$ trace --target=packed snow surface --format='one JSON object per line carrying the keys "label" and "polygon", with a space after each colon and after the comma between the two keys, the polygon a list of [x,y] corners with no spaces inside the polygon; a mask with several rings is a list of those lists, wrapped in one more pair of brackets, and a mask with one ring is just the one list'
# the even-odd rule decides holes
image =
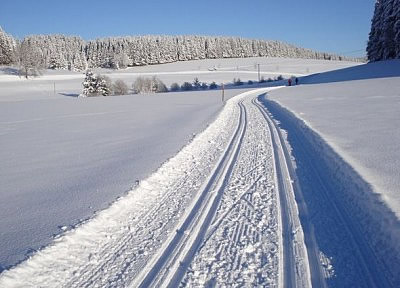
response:
{"label": "packed snow surface", "polygon": [[270,93],[269,98],[277,102],[294,113],[298,118],[302,119],[344,158],[367,182],[371,184],[376,192],[380,193],[387,205],[400,217],[400,127],[400,60],[373,63],[307,77],[300,79],[300,86],[290,87]]}
{"label": "packed snow surface", "polygon": [[[140,180],[154,172],[161,164],[174,155],[199,132],[212,122],[222,107],[220,91],[192,92],[82,99],[76,97],[80,92],[84,74],[65,71],[46,71],[43,76],[26,80],[15,75],[12,69],[2,68],[0,78],[0,175],[0,271],[11,266],[33,254],[37,249],[50,243],[54,236],[71,229],[82,220],[92,217],[94,212],[103,209],[132,188]],[[269,58],[249,58],[245,59],[223,59],[192,61],[130,68],[118,71],[98,70],[114,80],[123,79],[130,85],[139,76],[157,76],[168,85],[174,82],[192,81],[197,76],[201,82],[232,82],[233,78],[239,78],[243,81],[257,80],[257,64],[260,64],[261,76],[267,77],[302,75],[352,66],[359,64],[347,62]],[[226,99],[239,93],[239,89],[226,90]]]}

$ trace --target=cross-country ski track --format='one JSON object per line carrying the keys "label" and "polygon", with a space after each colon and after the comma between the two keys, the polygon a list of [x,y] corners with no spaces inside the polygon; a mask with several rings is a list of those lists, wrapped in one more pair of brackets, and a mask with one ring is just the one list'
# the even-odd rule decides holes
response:
{"label": "cross-country ski track", "polygon": [[[208,128],[198,135],[175,156],[166,162],[154,173],[106,209],[97,213],[93,218],[66,232],[30,258],[0,275],[0,287],[198,287],[207,286],[308,287],[326,287],[325,279],[319,257],[319,250],[313,234],[313,229],[307,221],[307,207],[303,200],[285,140],[270,114],[257,98],[274,88],[262,88],[243,93],[229,100],[216,119]],[[365,265],[361,251],[359,251],[360,265]]]}

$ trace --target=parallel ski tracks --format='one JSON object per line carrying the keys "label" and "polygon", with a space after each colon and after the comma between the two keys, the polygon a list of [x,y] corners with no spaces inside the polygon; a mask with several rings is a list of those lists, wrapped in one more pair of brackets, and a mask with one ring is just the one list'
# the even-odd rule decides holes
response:
{"label": "parallel ski tracks", "polygon": [[188,212],[183,219],[176,232],[162,248],[155,259],[148,264],[149,270],[144,269],[143,272],[133,284],[134,286],[145,287],[177,287],[182,279],[191,261],[202,242],[213,219],[223,193],[223,189],[229,180],[235,161],[238,156],[247,125],[247,115],[243,100],[238,103],[240,110],[239,122],[235,132],[228,146],[224,152],[215,168],[199,193],[198,197],[194,202],[192,207],[189,207]]}
{"label": "parallel ski tracks", "polygon": [[[265,119],[269,127],[271,136],[278,187],[280,198],[282,224],[283,250],[283,267],[284,272],[283,283],[285,287],[309,287],[313,285],[317,287],[327,287],[323,278],[318,259],[315,252],[316,248],[315,239],[311,239],[313,251],[307,251],[305,245],[303,232],[299,217],[299,208],[296,202],[295,195],[295,190],[300,193],[294,170],[291,161],[290,157],[279,129],[261,104],[254,98],[251,102],[258,108]],[[307,263],[296,263],[296,259],[300,257],[308,258]],[[313,272],[318,274],[312,278],[309,264],[314,268]]]}

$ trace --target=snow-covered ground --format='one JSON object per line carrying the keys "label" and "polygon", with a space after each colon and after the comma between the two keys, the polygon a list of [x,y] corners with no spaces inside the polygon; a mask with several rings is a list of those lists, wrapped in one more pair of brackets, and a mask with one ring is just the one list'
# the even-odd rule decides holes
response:
{"label": "snow-covered ground", "polygon": [[267,97],[266,105],[288,133],[288,138],[298,165],[297,171],[311,218],[311,221],[321,253],[331,268],[328,284],[345,287],[363,286],[396,287],[400,285],[399,271],[400,263],[400,173],[400,128],[400,60],[374,63],[302,78],[299,86],[289,87],[271,92]]}
{"label": "snow-covered ground", "polygon": [[400,60],[396,60],[369,64],[309,77],[300,80],[301,83],[307,84],[284,89],[270,93],[270,98],[278,102],[291,111],[299,118],[303,119],[307,125],[319,134],[369,183],[373,186],[375,191],[381,194],[387,205],[400,217],[400,151],[399,147],[400,139]]}
{"label": "snow-covered ground", "polygon": [[[301,59],[266,58],[241,58],[237,59],[212,59],[193,61],[178,62],[159,65],[139,66],[116,71],[108,69],[95,69],[96,72],[109,76],[112,80],[121,79],[125,81],[130,87],[136,78],[141,76],[148,77],[156,76],[162,80],[168,87],[173,83],[181,84],[186,81],[191,83],[196,77],[202,82],[231,83],[234,78],[240,78],[244,83],[249,80],[258,81],[258,69],[257,64],[260,64],[260,77],[262,76],[266,79],[271,78],[273,79],[281,75],[285,77],[305,75],[359,65],[359,63],[340,61],[307,60]],[[73,95],[81,93],[84,74],[62,70],[55,71],[51,70],[44,71],[44,75],[40,77],[26,80],[15,75],[15,71],[12,73],[6,73],[9,69],[4,68],[0,70],[0,101],[16,101],[38,99],[54,99],[54,83],[56,87],[56,95]]]}
{"label": "snow-covered ground", "polygon": [[[134,186],[137,179],[144,179],[157,169],[161,164],[174,155],[196,134],[202,130],[215,118],[222,107],[220,91],[195,92],[80,99],[73,96],[80,92],[83,74],[57,71],[35,79],[25,80],[11,75],[0,75],[0,158],[2,162],[0,169],[1,190],[0,195],[0,268],[6,268],[34,253],[38,248],[51,242],[53,236],[70,229],[81,220],[92,217],[94,212],[105,208],[118,197],[124,195]],[[279,75],[300,75],[356,65],[352,63],[308,60],[251,58],[247,59],[235,59],[192,61],[132,68],[111,73],[102,70],[113,79],[123,79],[130,83],[139,75],[156,75],[166,83],[192,81],[196,76],[201,81],[231,82],[233,78],[257,80],[256,64],[260,62],[264,77],[275,77]],[[194,181],[193,186],[182,188],[193,194],[210,171],[206,169]],[[250,246],[242,251],[254,255],[262,247]],[[226,90],[227,99],[244,91],[238,89]],[[160,193],[157,189],[142,182],[139,188]],[[63,242],[78,231],[87,231],[77,229],[55,242]],[[229,191],[221,203],[234,203],[234,194],[230,200]],[[197,161],[215,161],[213,157],[199,156]],[[273,281],[282,281],[275,277],[275,271],[267,277]],[[201,281],[192,275],[187,275],[187,281]],[[177,181],[174,185],[185,185],[185,178],[180,178],[183,183]],[[221,215],[229,215],[228,211],[220,210]],[[94,253],[89,262],[97,260]],[[257,189],[251,188],[252,193],[258,194]],[[180,217],[181,212],[169,216]],[[106,233],[110,240],[113,234]],[[211,170],[213,165],[204,166]],[[166,196],[159,193],[157,197]]]}
{"label": "snow-covered ground", "polygon": [[257,96],[272,89],[267,88],[247,92],[231,99],[215,121],[174,157],[167,162],[156,172],[107,209],[100,212],[92,219],[69,231],[28,260],[0,275],[0,285],[14,287],[81,287],[85,286],[136,287],[157,287],[186,285],[190,287],[217,284],[224,285],[310,287],[311,282],[307,252],[295,202],[289,173],[279,134],[269,117],[255,100]]}

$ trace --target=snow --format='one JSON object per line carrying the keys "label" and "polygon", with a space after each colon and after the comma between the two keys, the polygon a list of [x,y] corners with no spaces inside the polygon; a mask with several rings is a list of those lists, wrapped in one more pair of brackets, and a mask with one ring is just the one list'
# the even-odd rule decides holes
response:
{"label": "snow", "polygon": [[[282,262],[279,250],[284,249],[278,240],[282,232],[277,224],[279,216],[276,191],[272,185],[274,176],[271,147],[265,122],[259,113],[249,113],[248,118],[241,116],[239,125],[239,110],[238,102],[248,96],[254,97],[265,90],[247,93],[230,100],[214,122],[174,157],[167,161],[153,174],[108,208],[96,214],[95,217],[75,229],[68,231],[50,245],[13,269],[5,272],[0,276],[0,286],[27,287],[44,286],[48,287],[97,285],[126,286],[142,271],[149,271],[145,263],[152,263],[151,258],[158,257],[163,250],[160,246],[169,246],[165,238],[191,236],[196,236],[196,233],[186,233],[185,229],[175,229],[178,223],[186,222],[186,215],[198,215],[196,209],[185,209],[193,203],[197,203],[196,194],[204,190],[206,197],[217,199],[216,193],[210,193],[207,187],[227,193],[222,200],[229,205],[209,205],[215,201],[205,201],[203,208],[217,209],[217,214],[235,218],[236,213],[225,213],[227,208],[232,210],[232,200],[243,209],[237,216],[249,219],[244,222],[230,221],[220,226],[220,230],[238,224],[237,233],[231,235],[238,241],[232,243],[234,249],[231,256],[248,268],[244,275],[240,264],[232,273],[233,279],[245,283],[268,283],[278,285],[279,268]],[[221,240],[210,237],[207,242],[213,250]],[[200,221],[193,229],[205,232],[204,222]],[[258,260],[267,256],[263,256],[266,248],[268,251],[268,266]],[[226,161],[228,165],[215,166],[216,161]],[[240,131],[238,138],[232,135],[237,126]],[[202,213],[192,219],[204,218],[209,213]],[[270,217],[263,217],[263,210],[270,211]],[[242,202],[235,195],[235,191],[243,195]],[[200,273],[193,281],[203,281]],[[260,125],[264,127],[262,136],[258,133]],[[257,191],[260,196],[253,199],[252,194]],[[222,283],[219,275],[214,274],[215,279]],[[212,257],[207,259],[198,258],[198,261],[212,260]],[[260,145],[254,138],[263,139]],[[249,98],[246,105],[251,110]],[[298,277],[308,277],[301,272]],[[307,263],[305,258],[298,262]],[[184,245],[183,252],[189,247]],[[257,147],[263,147],[257,153]],[[244,161],[250,157],[253,161]],[[254,211],[248,210],[254,205]],[[234,145],[227,145],[231,140]]]}
{"label": "snow", "polygon": [[[125,195],[138,181],[147,177],[176,153],[217,116],[222,106],[220,102],[220,91],[210,91],[200,92],[89,98],[84,99],[73,97],[81,92],[83,74],[63,71],[46,71],[42,77],[25,80],[13,75],[0,75],[0,157],[1,161],[0,174],[0,271],[25,259],[41,247],[49,244],[65,230],[73,230],[76,225],[85,219],[93,217],[95,212],[106,208],[119,197]],[[265,58],[248,58],[193,61],[130,68],[120,71],[98,70],[114,79],[125,79],[130,85],[136,77],[156,75],[168,85],[174,82],[192,81],[196,76],[202,81],[230,82],[236,78],[257,80],[257,72],[253,64],[261,63],[262,75],[275,78],[277,74],[290,75],[300,75],[356,65],[357,63],[329,61]],[[240,93],[240,88],[225,91],[227,98]],[[208,71],[215,66],[218,71]],[[140,181],[140,186],[147,183]]]}
{"label": "snow", "polygon": [[[85,98],[61,97],[52,100],[48,99],[32,101],[2,102],[0,109],[0,158],[2,162],[0,169],[1,192],[0,197],[0,248],[0,263],[5,267],[24,259],[30,249],[36,250],[41,246],[50,243],[52,235],[61,233],[57,226],[72,225],[91,216],[94,211],[104,208],[117,197],[122,195],[134,184],[136,179],[143,179],[174,154],[198,132],[205,128],[217,114],[222,105],[219,90],[214,92],[176,93],[149,95],[136,95],[106,98]],[[231,90],[226,92],[227,97],[238,91]]]}
{"label": "snow", "polygon": [[[283,129],[287,130],[288,142],[293,148],[292,153],[297,165],[296,173],[304,195],[304,200],[311,217],[302,217],[302,225],[305,231],[312,231],[320,250],[319,255],[328,285],[344,287],[363,286],[398,287],[400,283],[399,273],[400,253],[399,241],[400,237],[400,198],[398,193],[400,164],[398,145],[400,138],[399,128],[400,118],[398,113],[400,105],[399,82],[400,60],[374,63],[302,78],[300,80],[301,85],[273,91],[266,97],[265,104],[280,124]],[[310,229],[306,229],[304,223],[310,221]]]}
{"label": "snow", "polygon": [[270,93],[270,98],[276,101],[293,112],[298,117],[302,119],[330,145],[369,183],[373,185],[375,191],[381,194],[388,206],[400,217],[400,196],[398,188],[400,187],[400,155],[399,151],[400,133],[400,116],[399,112],[400,104],[400,60],[394,60],[369,64],[307,77],[300,79],[300,83],[309,84],[288,88]]}

